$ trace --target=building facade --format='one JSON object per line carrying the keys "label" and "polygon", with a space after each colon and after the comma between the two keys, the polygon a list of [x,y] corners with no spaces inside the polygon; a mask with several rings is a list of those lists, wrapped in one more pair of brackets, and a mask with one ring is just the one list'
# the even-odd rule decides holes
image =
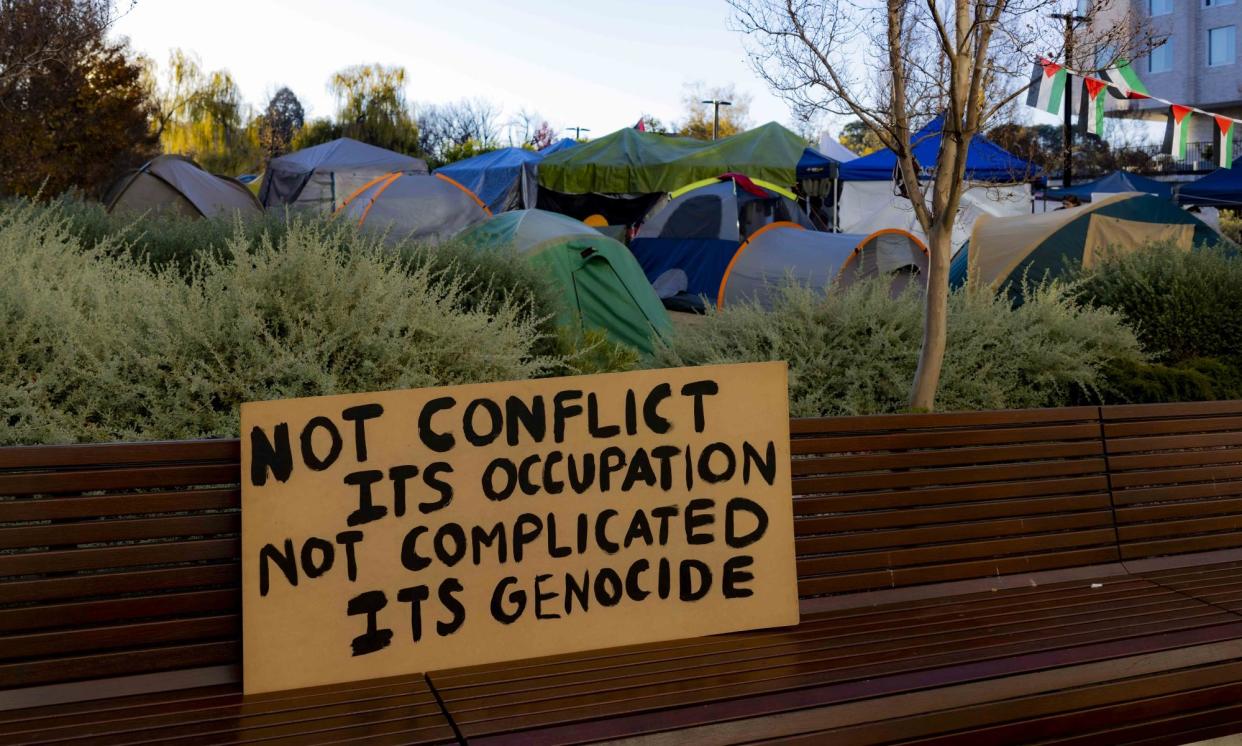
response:
{"label": "building facade", "polygon": [[[1133,68],[1153,96],[1228,116],[1242,118],[1242,61],[1238,57],[1239,30],[1242,26],[1242,0],[1128,0],[1134,17],[1147,21],[1156,42],[1163,41],[1146,55],[1133,61]],[[1151,118],[1162,118],[1167,107],[1155,101],[1116,102],[1115,108],[1141,114]],[[1208,142],[1212,136],[1212,122],[1204,117],[1192,118],[1191,142]],[[1103,13],[1096,23],[1109,22]]]}

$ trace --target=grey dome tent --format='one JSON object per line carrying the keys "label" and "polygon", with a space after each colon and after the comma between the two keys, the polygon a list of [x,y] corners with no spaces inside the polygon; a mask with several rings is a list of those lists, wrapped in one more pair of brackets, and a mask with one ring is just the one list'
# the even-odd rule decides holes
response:
{"label": "grey dome tent", "polygon": [[258,214],[262,208],[251,192],[238,180],[208,173],[190,159],[179,155],[161,155],[122,177],[111,187],[105,200],[106,209],[110,212],[126,211],[131,212],[160,211],[190,217],[214,217],[239,212],[246,214]]}
{"label": "grey dome tent", "polygon": [[492,213],[473,192],[445,175],[394,173],[372,180],[348,198],[336,214],[355,221],[359,227],[370,230],[387,231],[392,238],[408,238],[428,243],[435,243],[448,239],[465,229],[490,217]]}
{"label": "grey dome tent", "polygon": [[891,277],[894,292],[900,292],[910,285],[926,289],[928,262],[927,249],[917,237],[903,230],[882,230],[869,235],[829,233],[806,230],[793,223],[774,223],[756,232],[739,247],[723,277],[717,296],[718,308],[733,302],[751,300],[763,307],[770,307],[780,293],[780,285],[791,279],[817,290],[826,291],[833,285],[844,287],[859,281],[886,276]]}
{"label": "grey dome tent", "polygon": [[327,143],[303,149],[272,160],[265,171],[258,198],[265,208],[287,205],[333,212],[341,206],[346,198],[377,177],[396,172],[428,174],[426,163],[420,159],[347,138],[341,138]]}

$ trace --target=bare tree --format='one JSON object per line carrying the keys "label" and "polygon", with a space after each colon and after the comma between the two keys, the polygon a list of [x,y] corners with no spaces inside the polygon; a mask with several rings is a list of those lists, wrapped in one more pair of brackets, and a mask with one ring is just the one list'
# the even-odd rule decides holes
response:
{"label": "bare tree", "polygon": [[[945,352],[948,316],[948,273],[952,250],[952,229],[965,184],[967,147],[973,138],[1026,89],[1025,78],[1038,54],[1063,60],[1064,24],[1047,16],[1057,10],[1075,10],[1062,0],[730,0],[737,28],[746,35],[753,67],[769,86],[802,114],[818,112],[855,117],[898,157],[897,178],[910,198],[917,221],[928,238],[930,260],[923,340],[910,398],[912,409],[933,410]],[[1117,56],[1129,56],[1140,34],[1133,19],[1095,30],[1088,20],[1077,40],[1079,50],[1110,50],[1110,60],[1096,59],[1078,69],[1108,67]],[[943,112],[944,125],[934,172],[927,174],[914,157],[912,137],[920,124]],[[1100,13],[1109,0],[1099,0],[1087,15]]]}
{"label": "bare tree", "polygon": [[420,151],[433,163],[442,164],[495,148],[499,144],[501,110],[499,106],[483,99],[463,99],[456,102],[441,104],[425,104],[417,107]]}

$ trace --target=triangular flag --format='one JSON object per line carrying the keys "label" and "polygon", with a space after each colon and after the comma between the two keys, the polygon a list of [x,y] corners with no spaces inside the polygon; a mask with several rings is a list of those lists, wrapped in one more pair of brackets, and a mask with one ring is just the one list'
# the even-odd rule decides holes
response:
{"label": "triangular flag", "polygon": [[1109,82],[1109,92],[1114,98],[1127,99],[1144,99],[1150,97],[1147,89],[1128,61],[1123,59],[1118,59],[1114,67],[1102,71],[1101,77]]}
{"label": "triangular flag", "polygon": [[1103,131],[1106,96],[1104,94],[1108,84],[1104,81],[1093,78],[1083,78],[1083,94],[1081,98],[1081,108],[1079,114],[1079,128],[1081,132],[1090,134],[1101,135]]}
{"label": "triangular flag", "polygon": [[634,128],[636,130],[641,132],[645,132],[646,130],[644,119],[640,117],[640,118]]}
{"label": "triangular flag", "polygon": [[1234,122],[1231,118],[1214,115],[1215,125],[1212,144],[1214,160],[1219,168],[1231,168],[1233,160],[1233,146]]}
{"label": "triangular flag", "polygon": [[1059,113],[1067,81],[1067,72],[1062,66],[1045,59],[1041,59],[1034,64],[1027,100],[1027,105],[1054,114]]}
{"label": "triangular flag", "polygon": [[1180,160],[1185,160],[1187,156],[1188,135],[1190,128],[1192,112],[1192,108],[1175,104],[1170,106],[1168,112],[1162,152],[1171,155]]}

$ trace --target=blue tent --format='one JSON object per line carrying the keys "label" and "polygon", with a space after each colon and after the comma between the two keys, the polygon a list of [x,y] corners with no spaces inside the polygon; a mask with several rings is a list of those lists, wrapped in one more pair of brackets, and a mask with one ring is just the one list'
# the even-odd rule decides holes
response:
{"label": "blue tent", "polygon": [[796,174],[799,181],[807,180],[836,178],[841,162],[825,155],[814,149],[807,147],[796,165]]}
{"label": "blue tent", "polygon": [[[968,148],[965,178],[971,181],[1001,183],[1023,182],[1038,174],[1038,167],[1013,155],[991,142],[980,134],[973,138]],[[884,149],[840,165],[840,180],[845,181],[892,181],[897,161],[896,155],[890,150]],[[917,133],[911,139],[916,160],[925,172],[929,172],[936,167],[944,121],[943,116],[937,116]]]}
{"label": "blue tent", "polygon": [[452,179],[473,191],[494,213],[525,207],[533,207],[536,184],[534,167],[547,155],[575,146],[577,142],[566,138],[553,143],[543,150],[537,152],[515,147],[499,149],[441,167],[436,172]]}
{"label": "blue tent", "polygon": [[1045,192],[1045,198],[1051,200],[1065,199],[1072,196],[1083,202],[1091,202],[1091,194],[1136,192],[1151,194],[1166,199],[1172,199],[1172,184],[1122,171],[1116,171],[1097,180],[1060,189],[1050,189]]}
{"label": "blue tent", "polygon": [[1221,168],[1194,182],[1178,187],[1176,199],[1180,204],[1231,207],[1242,206],[1242,157],[1233,162],[1231,169]]}

